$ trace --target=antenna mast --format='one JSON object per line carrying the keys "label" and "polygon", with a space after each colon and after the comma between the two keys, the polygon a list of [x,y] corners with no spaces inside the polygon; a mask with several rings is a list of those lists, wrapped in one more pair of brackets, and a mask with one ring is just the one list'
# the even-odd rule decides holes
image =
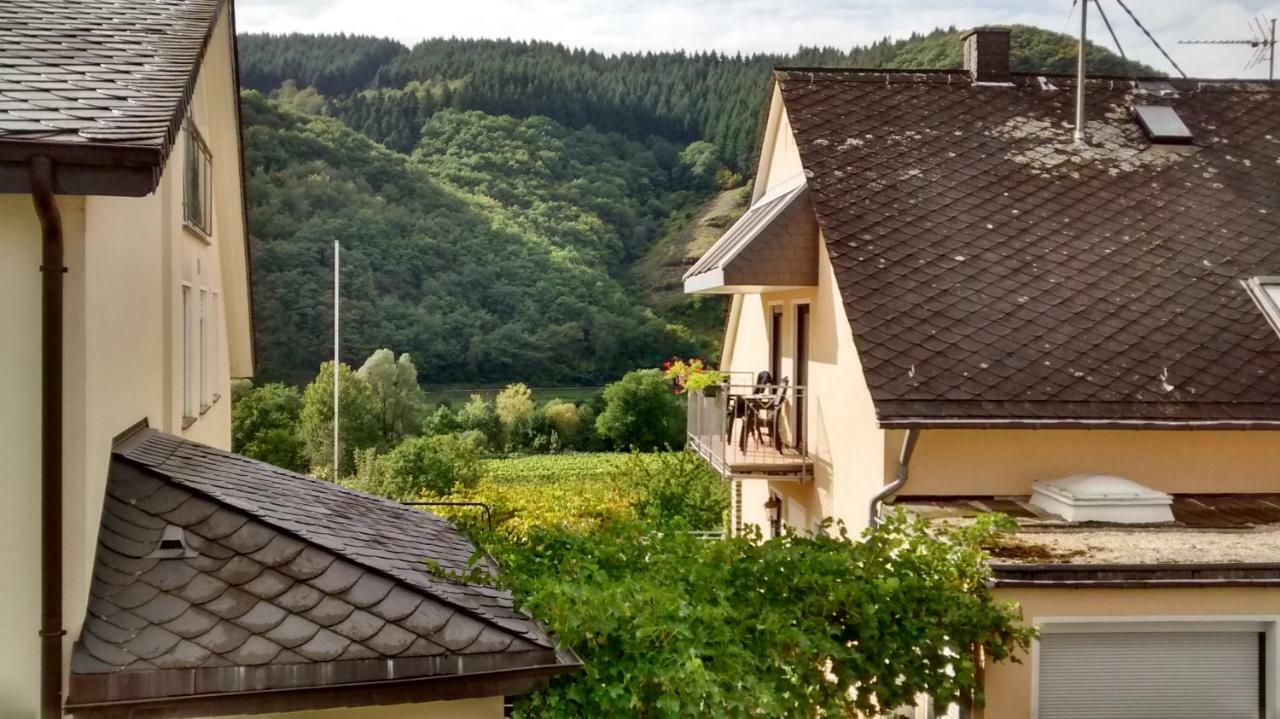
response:
{"label": "antenna mast", "polygon": [[1185,45],[1247,45],[1257,50],[1245,67],[1246,70],[1262,64],[1265,59],[1269,65],[1268,80],[1275,80],[1276,18],[1271,18],[1269,22],[1262,18],[1255,18],[1249,28],[1255,33],[1255,37],[1250,39],[1208,40],[1185,40],[1178,43]]}
{"label": "antenna mast", "polygon": [[1081,0],[1080,32],[1076,82],[1077,86],[1075,125],[1074,139],[1077,146],[1082,147],[1087,146],[1085,131],[1085,98],[1086,64],[1087,9],[1090,0]]}
{"label": "antenna mast", "polygon": [[339,478],[340,438],[339,412],[340,354],[340,241],[334,240],[334,299],[333,356],[333,478],[334,482]]}

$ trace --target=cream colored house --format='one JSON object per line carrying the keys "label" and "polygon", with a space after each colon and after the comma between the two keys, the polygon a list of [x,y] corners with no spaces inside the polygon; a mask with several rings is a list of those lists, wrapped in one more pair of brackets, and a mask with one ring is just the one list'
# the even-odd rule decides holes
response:
{"label": "cream colored house", "polygon": [[1018,601],[1042,637],[1021,663],[986,667],[986,711],[952,707],[951,715],[994,717],[1280,717],[1280,279],[1280,91],[1258,83],[1090,78],[1085,86],[1087,147],[1073,144],[1075,79],[1009,73],[1009,33],[985,28],[966,37],[966,71],[779,70],[776,75],[750,210],[685,276],[686,290],[732,296],[722,360],[732,386],[715,397],[691,397],[690,444],[733,482],[735,524],[812,529],[826,516],[862,531],[891,503],[930,518],[962,521],[992,509],[1015,516],[1022,529],[992,560],[996,594]]}
{"label": "cream colored house", "polygon": [[452,567],[471,545],[440,519],[231,455],[229,378],[251,376],[254,363],[232,2],[226,0],[10,0],[0,4],[0,446],[6,497],[0,509],[0,567],[7,587],[0,597],[0,717],[240,715],[500,717],[504,697],[577,663],[499,591],[428,578],[422,559],[434,555]]}

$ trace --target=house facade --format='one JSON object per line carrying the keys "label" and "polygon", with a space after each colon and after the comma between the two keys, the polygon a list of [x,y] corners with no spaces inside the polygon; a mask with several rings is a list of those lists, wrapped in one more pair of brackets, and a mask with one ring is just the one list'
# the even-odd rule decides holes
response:
{"label": "house facade", "polygon": [[1044,634],[1021,663],[986,666],[987,717],[1277,716],[1280,555],[1280,354],[1280,191],[1280,93],[1265,83],[1090,78],[1085,84],[1086,147],[1074,144],[1075,78],[1009,73],[1009,33],[991,28],[966,37],[966,72],[778,70],[750,210],[685,276],[686,291],[732,295],[721,365],[731,385],[717,397],[691,397],[690,443],[733,482],[734,524],[811,530],[829,516],[860,532],[894,504],[936,521],[968,521],[985,511],[1004,511],[1021,525],[1012,544],[1035,551],[993,556],[993,585],[998,596],[1015,600]]}
{"label": "house facade", "polygon": [[[577,664],[499,591],[446,585],[417,567],[430,555],[461,570],[474,547],[439,518],[230,455],[230,378],[252,376],[254,359],[233,8],[231,0],[13,1],[0,6],[0,385],[0,444],[7,492],[0,510],[0,560],[9,584],[0,597],[0,717],[289,715],[501,717],[504,696],[527,690],[537,678]],[[272,504],[268,491],[288,494],[294,507],[311,505],[305,521]],[[342,525],[346,535],[335,539],[331,515],[360,517],[369,523]],[[379,538],[383,525],[394,527],[396,542]]]}

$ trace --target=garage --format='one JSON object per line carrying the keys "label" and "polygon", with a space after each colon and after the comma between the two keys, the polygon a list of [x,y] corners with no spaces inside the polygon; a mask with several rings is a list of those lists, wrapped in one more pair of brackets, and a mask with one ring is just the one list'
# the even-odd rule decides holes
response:
{"label": "garage", "polygon": [[1211,627],[1174,631],[1168,629],[1088,631],[1072,627],[1045,627],[1039,641],[1036,702],[1038,719],[1134,719],[1144,717],[1164,719],[1252,719],[1263,716],[1265,704],[1264,671],[1265,634],[1259,626]]}

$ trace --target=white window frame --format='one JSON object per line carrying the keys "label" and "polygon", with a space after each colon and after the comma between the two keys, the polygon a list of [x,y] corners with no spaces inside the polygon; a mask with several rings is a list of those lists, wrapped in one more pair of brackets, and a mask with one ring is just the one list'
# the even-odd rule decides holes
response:
{"label": "white window frame", "polygon": [[210,295],[211,301],[207,323],[209,335],[209,346],[210,350],[209,359],[210,368],[209,373],[210,379],[209,388],[211,405],[215,403],[221,398],[220,365],[220,330],[219,323],[220,293],[216,290],[212,290]]}
{"label": "white window frame", "polygon": [[[1265,676],[1264,688],[1266,705],[1264,717],[1271,718],[1280,716],[1280,704],[1275,693],[1280,686],[1280,651],[1278,640],[1280,629],[1280,615],[1163,615],[1141,616],[1125,615],[1121,616],[1083,616],[1037,617],[1032,620],[1042,634],[1068,633],[1141,632],[1252,632],[1265,634],[1265,644],[1261,659]],[[1040,641],[1037,637],[1032,643],[1030,653],[1031,687],[1031,719],[1039,719],[1040,667]]]}
{"label": "white window frame", "polygon": [[1263,313],[1268,322],[1276,332],[1280,334],[1280,303],[1271,297],[1267,289],[1269,287],[1275,287],[1280,288],[1280,276],[1257,276],[1244,281],[1244,285]]}
{"label": "white window frame", "polygon": [[210,359],[211,346],[209,320],[209,292],[208,288],[201,287],[199,291],[199,304],[198,333],[199,351],[198,356],[200,365],[199,372],[199,410],[202,415],[208,410],[212,403],[212,385],[210,373],[211,366]]}
{"label": "white window frame", "polygon": [[182,378],[183,420],[184,428],[194,421],[198,413],[197,400],[195,394],[195,326],[195,289],[190,283],[181,283],[183,321],[182,322]]}

